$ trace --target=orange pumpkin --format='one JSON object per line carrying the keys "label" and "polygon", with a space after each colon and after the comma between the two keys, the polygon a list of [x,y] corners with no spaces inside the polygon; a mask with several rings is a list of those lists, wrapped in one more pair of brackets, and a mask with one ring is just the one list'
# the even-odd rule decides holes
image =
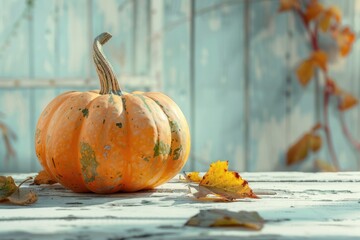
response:
{"label": "orange pumpkin", "polygon": [[167,181],[176,175],[186,163],[190,150],[190,135],[188,126],[185,118],[179,107],[166,95],[156,92],[140,92],[126,93],[121,91],[111,66],[103,54],[102,47],[112,36],[108,33],[104,33],[95,38],[93,56],[101,84],[101,91],[78,92],[74,91],[64,93],[52,100],[42,113],[37,124],[35,140],[36,153],[41,164],[48,173],[64,186],[76,192],[82,192],[111,193],[121,191],[129,192],[153,188]]}

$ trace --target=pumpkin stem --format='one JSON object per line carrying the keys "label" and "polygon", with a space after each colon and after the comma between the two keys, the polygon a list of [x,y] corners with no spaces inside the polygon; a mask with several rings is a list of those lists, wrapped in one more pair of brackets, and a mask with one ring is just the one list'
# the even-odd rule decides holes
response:
{"label": "pumpkin stem", "polygon": [[93,45],[93,58],[96,68],[100,81],[101,87],[100,94],[109,94],[113,93],[121,96],[122,92],[120,88],[113,69],[111,65],[103,53],[102,46],[113,36],[109,33],[105,32],[95,38]]}

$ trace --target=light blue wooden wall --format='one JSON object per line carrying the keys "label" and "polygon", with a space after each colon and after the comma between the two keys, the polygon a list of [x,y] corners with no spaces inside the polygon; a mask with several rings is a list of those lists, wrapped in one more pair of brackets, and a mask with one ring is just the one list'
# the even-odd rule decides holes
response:
{"label": "light blue wooden wall", "polygon": [[[138,0],[52,0],[35,0],[29,9],[25,0],[0,0],[0,81],[40,81],[52,79],[56,82],[61,81],[61,86],[40,85],[0,88],[1,111],[6,115],[2,120],[17,132],[18,138],[14,145],[17,150],[17,157],[7,162],[0,159],[0,172],[23,171],[37,171],[40,167],[34,154],[33,137],[37,118],[46,104],[61,92],[74,89],[82,91],[95,88],[94,80],[96,76],[92,63],[91,54],[92,39],[101,32],[108,31],[115,36],[104,49],[119,76],[125,76],[122,82],[126,90],[130,91],[136,88],[161,90],[173,98],[179,105],[188,119],[192,134],[192,149],[191,158],[185,169],[206,170],[209,163],[219,159],[228,159],[232,168],[242,171],[312,170],[312,158],[330,159],[325,148],[300,167],[286,168],[283,161],[286,148],[312,126],[319,118],[320,105],[316,98],[316,87],[313,83],[303,90],[296,81],[293,71],[297,63],[309,53],[304,32],[296,18],[291,14],[277,14],[278,0],[178,0],[156,0],[152,1]],[[331,73],[340,83],[343,88],[360,97],[359,67],[360,50],[357,41],[348,59],[331,65]],[[337,153],[344,171],[358,168],[359,155],[347,145],[339,127],[336,112],[331,110],[331,125]],[[337,4],[343,11],[344,22],[352,27],[356,33],[360,31],[360,2],[356,0],[342,1],[326,0],[324,4]],[[345,115],[356,138],[360,139],[360,112],[358,107]],[[133,79],[150,79],[150,86],[140,85]],[[84,86],[73,87],[71,82],[83,80]],[[5,155],[2,139],[0,141],[0,158]]]}

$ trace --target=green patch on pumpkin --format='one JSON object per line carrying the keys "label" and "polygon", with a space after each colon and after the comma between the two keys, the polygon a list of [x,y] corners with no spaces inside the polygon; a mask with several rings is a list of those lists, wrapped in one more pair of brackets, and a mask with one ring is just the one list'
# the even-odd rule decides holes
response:
{"label": "green patch on pumpkin", "polygon": [[89,114],[89,110],[86,108],[85,108],[82,110],[83,116],[87,118]]}
{"label": "green patch on pumpkin", "polygon": [[163,142],[158,140],[155,145],[154,148],[154,157],[156,157],[160,155],[168,155],[170,153],[170,149],[171,150],[169,145]]}
{"label": "green patch on pumpkin", "polygon": [[175,149],[173,152],[173,160],[178,160],[183,150],[182,146],[180,146],[180,147]]}
{"label": "green patch on pumpkin", "polygon": [[152,111],[149,106],[147,102],[146,103],[146,99],[143,95],[139,94],[135,94],[135,96],[139,97],[143,102],[145,106],[149,111],[149,112],[153,112]]}
{"label": "green patch on pumpkin", "polygon": [[180,129],[178,123],[174,121],[170,121],[169,123],[170,123],[171,132],[179,132]]}
{"label": "green patch on pumpkin", "polygon": [[80,161],[82,166],[82,171],[85,182],[92,182],[94,181],[96,176],[97,176],[97,172],[96,170],[99,164],[96,160],[96,156],[94,151],[91,146],[87,143],[81,142],[80,145],[80,149],[81,157]]}

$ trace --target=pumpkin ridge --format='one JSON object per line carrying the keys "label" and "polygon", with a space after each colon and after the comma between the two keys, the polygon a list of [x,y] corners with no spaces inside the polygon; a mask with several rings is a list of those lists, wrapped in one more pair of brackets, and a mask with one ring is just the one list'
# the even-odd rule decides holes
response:
{"label": "pumpkin ridge", "polygon": [[[91,191],[88,186],[88,183],[94,181],[97,175],[96,170],[99,164],[96,159],[94,151],[88,143],[79,141],[84,129],[84,123],[89,120],[88,116],[92,113],[89,110],[94,100],[102,96],[94,92],[97,96],[91,99],[85,106],[82,111],[84,115],[83,120],[80,125],[78,133],[76,136],[76,143],[78,143],[77,159],[80,161],[77,161],[78,172],[80,172],[81,178],[88,191]],[[85,116],[84,109],[87,109]],[[90,171],[90,176],[89,174]]]}
{"label": "pumpkin ridge", "polygon": [[[166,116],[168,120],[170,129],[171,131],[171,147],[172,151],[169,155],[167,161],[167,165],[165,169],[165,173],[171,171],[173,171],[173,161],[171,160],[181,161],[179,158],[182,151],[186,151],[188,149],[184,149],[183,145],[179,144],[181,141],[181,129],[179,125],[181,121],[177,122],[176,123],[174,118],[169,115],[169,109],[166,108],[162,103],[162,101],[166,101],[168,97],[165,95],[160,93],[149,92],[144,94],[146,95],[146,96],[154,101],[162,110]],[[166,181],[173,176],[167,177],[168,176],[163,176],[163,177],[153,184],[153,186],[157,186]],[[182,168],[185,163],[185,162],[178,167]],[[157,99],[158,95],[159,94],[161,94],[159,99]],[[184,126],[180,126],[184,128],[186,127]]]}
{"label": "pumpkin ridge", "polygon": [[[70,91],[65,93],[64,93],[60,96],[62,101],[57,102],[56,104],[52,106],[51,110],[47,109],[51,103],[44,109],[42,114],[41,114],[36,127],[35,146],[36,147],[35,151],[38,158],[48,174],[54,178],[55,178],[53,173],[49,170],[48,164],[46,158],[46,141],[43,142],[45,143],[39,142],[38,137],[40,140],[45,138],[42,137],[42,135],[46,136],[47,134],[49,125],[52,118],[57,111],[60,105],[62,105],[64,101],[66,101],[69,97],[75,93],[74,91]],[[42,126],[38,126],[41,122],[41,118],[45,117],[43,113],[46,113],[47,117],[46,121],[44,121]],[[41,144],[40,148],[38,151],[37,146],[39,144]],[[41,151],[42,155],[41,157],[39,152]]]}
{"label": "pumpkin ridge", "polygon": [[[157,174],[158,178],[153,178],[152,177],[150,186],[155,186],[157,181],[158,183],[163,177],[164,173],[166,173],[167,167],[171,154],[172,150],[171,145],[172,139],[171,132],[171,128],[170,131],[170,144],[165,143],[160,140],[159,129],[157,122],[155,122],[155,124],[157,131],[157,139],[156,143],[154,147],[154,153],[153,157],[155,158],[158,157],[162,157],[162,161],[166,166],[165,168],[164,166],[158,175]],[[141,98],[145,104],[145,99],[151,102],[156,106],[158,106],[162,113],[166,116],[168,122],[169,120],[168,116],[166,113],[160,105],[155,100],[145,94],[141,94]],[[158,112],[150,111],[151,115],[155,119],[154,115]],[[148,104],[146,104],[148,106],[145,106],[150,108]],[[170,125],[169,123],[169,127],[170,129]]]}

